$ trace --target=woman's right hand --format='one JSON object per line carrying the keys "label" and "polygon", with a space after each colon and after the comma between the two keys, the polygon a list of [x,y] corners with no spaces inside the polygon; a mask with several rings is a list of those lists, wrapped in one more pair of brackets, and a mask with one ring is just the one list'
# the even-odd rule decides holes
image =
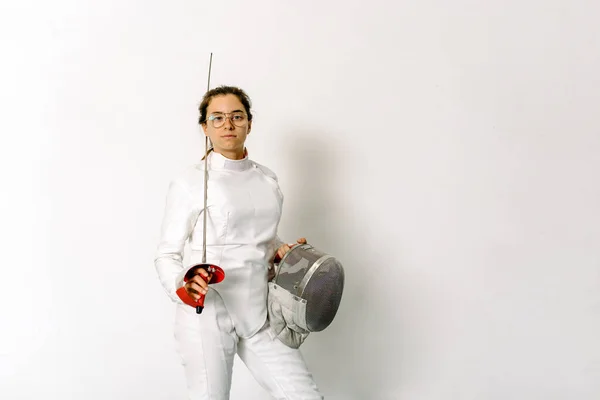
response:
{"label": "woman's right hand", "polygon": [[201,268],[197,268],[192,278],[188,279],[184,286],[186,291],[190,297],[197,301],[202,296],[206,294],[208,290],[208,283],[212,277],[212,273],[209,274],[205,269]]}

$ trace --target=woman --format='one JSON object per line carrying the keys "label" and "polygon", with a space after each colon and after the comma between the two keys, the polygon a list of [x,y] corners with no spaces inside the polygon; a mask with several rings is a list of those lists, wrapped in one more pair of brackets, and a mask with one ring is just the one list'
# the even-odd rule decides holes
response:
{"label": "woman", "polygon": [[[281,257],[291,248],[277,239],[277,230],[282,210],[283,196],[279,188],[276,175],[267,168],[249,159],[244,145],[252,126],[250,100],[244,91],[235,87],[221,86],[206,93],[200,106],[200,124],[212,143],[212,150],[208,156],[208,182],[206,244],[206,262],[220,266],[225,272],[225,280],[209,287],[204,278],[209,279],[204,269],[184,283],[183,277],[189,270],[182,265],[184,244],[189,240],[191,265],[200,264],[202,256],[204,193],[204,163],[190,168],[170,183],[155,264],[160,281],[172,300],[177,303],[175,329],[178,350],[184,366],[190,399],[229,399],[233,361],[236,352],[260,384],[276,399],[323,399],[299,351],[288,347],[270,335],[267,308],[268,281],[274,255]],[[182,287],[195,300],[205,294],[203,313],[198,314],[178,296],[177,290]]]}

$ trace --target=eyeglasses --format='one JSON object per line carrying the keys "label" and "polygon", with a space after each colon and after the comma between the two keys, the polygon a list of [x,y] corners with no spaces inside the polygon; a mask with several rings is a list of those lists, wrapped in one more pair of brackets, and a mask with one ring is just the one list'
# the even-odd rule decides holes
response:
{"label": "eyeglasses", "polygon": [[225,120],[229,118],[232,124],[237,127],[243,127],[247,122],[247,118],[246,114],[240,111],[241,112],[225,113],[215,113],[211,114],[208,118],[214,128],[219,128],[225,124]]}

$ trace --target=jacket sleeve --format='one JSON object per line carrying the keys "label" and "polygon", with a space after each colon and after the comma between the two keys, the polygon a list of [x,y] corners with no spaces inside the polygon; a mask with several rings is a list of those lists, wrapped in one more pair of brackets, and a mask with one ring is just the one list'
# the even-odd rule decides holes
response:
{"label": "jacket sleeve", "polygon": [[160,238],[155,258],[155,267],[160,281],[165,291],[174,302],[184,304],[176,293],[177,289],[183,286],[183,279],[187,270],[183,266],[183,253],[185,244],[191,233],[202,210],[194,204],[193,198],[190,192],[182,182],[174,179],[169,186],[161,228]]}
{"label": "jacket sleeve", "polygon": [[277,235],[274,240],[274,246],[276,251],[280,246],[284,244],[286,242],[284,242],[280,239],[279,235]]}

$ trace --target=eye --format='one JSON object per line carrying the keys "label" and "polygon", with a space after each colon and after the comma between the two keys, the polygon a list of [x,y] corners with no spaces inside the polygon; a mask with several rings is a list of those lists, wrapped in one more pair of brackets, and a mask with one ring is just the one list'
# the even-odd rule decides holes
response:
{"label": "eye", "polygon": [[239,121],[243,120],[243,115],[239,115],[240,114],[236,115],[233,115],[233,119],[237,121]]}
{"label": "eye", "polygon": [[223,116],[218,115],[220,116],[213,115],[212,117],[211,115],[211,119],[216,122],[222,122],[223,120]]}

